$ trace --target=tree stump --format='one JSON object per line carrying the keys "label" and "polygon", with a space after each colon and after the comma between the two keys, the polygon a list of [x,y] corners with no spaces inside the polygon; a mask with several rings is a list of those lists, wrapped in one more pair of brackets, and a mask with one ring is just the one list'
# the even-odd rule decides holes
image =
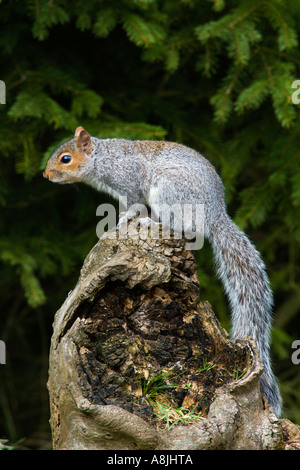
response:
{"label": "tree stump", "polygon": [[55,316],[51,345],[48,387],[50,399],[51,423],[54,449],[145,450],[257,449],[284,449],[291,433],[295,442],[295,428],[289,433],[286,419],[284,428],[260,393],[259,380],[263,367],[258,357],[254,342],[250,338],[232,341],[221,327],[208,302],[200,301],[200,289],[193,254],[185,249],[183,240],[173,238],[154,240],[149,237],[139,238],[132,237],[129,223],[127,239],[111,238],[111,232],[104,233],[85,260],[76,286]]}

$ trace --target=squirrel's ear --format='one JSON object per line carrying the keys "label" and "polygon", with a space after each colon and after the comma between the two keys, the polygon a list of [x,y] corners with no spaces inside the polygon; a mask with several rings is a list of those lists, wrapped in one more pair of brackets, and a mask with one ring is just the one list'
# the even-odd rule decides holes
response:
{"label": "squirrel's ear", "polygon": [[75,137],[77,137],[77,147],[82,151],[87,154],[91,153],[92,147],[92,143],[91,138],[88,132],[81,126],[80,126],[76,128],[75,133]]}
{"label": "squirrel's ear", "polygon": [[74,137],[78,137],[78,136],[82,130],[83,130],[85,129],[81,126],[80,126],[76,128],[75,132]]}

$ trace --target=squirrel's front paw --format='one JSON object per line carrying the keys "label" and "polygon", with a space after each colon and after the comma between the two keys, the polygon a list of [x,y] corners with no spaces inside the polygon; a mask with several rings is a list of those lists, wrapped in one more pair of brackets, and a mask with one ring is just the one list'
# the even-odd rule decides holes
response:
{"label": "squirrel's front paw", "polygon": [[143,225],[147,227],[152,227],[159,224],[160,223],[156,222],[149,217],[142,217],[144,218],[139,218],[138,221],[141,224],[139,225]]}
{"label": "squirrel's front paw", "polygon": [[120,230],[121,227],[126,225],[127,227],[128,222],[138,215],[136,214],[138,213],[129,211],[127,212],[123,212],[119,214],[119,220],[117,226],[116,225],[117,230]]}
{"label": "squirrel's front paw", "polygon": [[[149,217],[148,216],[144,217],[139,217],[137,213],[128,212],[126,213],[121,213],[119,217],[119,221],[116,228],[119,232],[119,237],[128,236],[131,238],[138,238],[145,239],[149,236],[148,231],[149,228],[154,229],[160,225],[158,222],[156,222]],[[127,225],[134,219],[135,219],[130,225],[130,227]]]}

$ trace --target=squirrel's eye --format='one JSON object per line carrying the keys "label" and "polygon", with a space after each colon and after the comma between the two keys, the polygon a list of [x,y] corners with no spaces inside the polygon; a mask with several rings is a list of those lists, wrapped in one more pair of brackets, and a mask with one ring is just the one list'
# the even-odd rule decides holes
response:
{"label": "squirrel's eye", "polygon": [[60,158],[60,162],[64,164],[67,164],[71,162],[72,160],[72,159],[71,155],[64,155]]}

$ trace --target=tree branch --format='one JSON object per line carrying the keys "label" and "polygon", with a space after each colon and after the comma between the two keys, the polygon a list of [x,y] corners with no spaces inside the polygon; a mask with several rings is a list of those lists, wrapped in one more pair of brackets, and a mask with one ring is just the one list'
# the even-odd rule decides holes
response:
{"label": "tree branch", "polygon": [[109,231],[98,241],[85,260],[77,285],[56,314],[51,345],[48,387],[51,407],[51,424],[54,449],[150,450],[251,449],[273,449],[284,448],[283,430],[279,420],[260,394],[259,383],[262,367],[253,340],[245,339],[233,342],[221,327],[208,302],[200,302],[200,289],[196,274],[197,269],[191,252],[185,250],[183,240],[121,239],[111,239]]}

